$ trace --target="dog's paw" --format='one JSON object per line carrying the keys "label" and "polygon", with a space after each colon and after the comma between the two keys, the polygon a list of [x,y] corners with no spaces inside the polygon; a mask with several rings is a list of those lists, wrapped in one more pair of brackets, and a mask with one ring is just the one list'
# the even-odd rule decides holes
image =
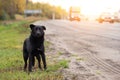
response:
{"label": "dog's paw", "polygon": [[26,72],[27,71],[24,67],[24,72]]}
{"label": "dog's paw", "polygon": [[29,69],[28,72],[32,72],[32,69]]}
{"label": "dog's paw", "polygon": [[47,70],[47,67],[44,67],[44,70]]}
{"label": "dog's paw", "polygon": [[44,71],[42,70],[44,69],[40,68],[39,67],[40,71]]}

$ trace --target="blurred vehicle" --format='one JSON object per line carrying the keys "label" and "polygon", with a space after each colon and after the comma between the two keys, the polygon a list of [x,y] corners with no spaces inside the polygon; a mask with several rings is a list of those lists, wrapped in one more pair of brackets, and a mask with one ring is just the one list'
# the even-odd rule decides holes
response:
{"label": "blurred vehicle", "polygon": [[70,7],[69,12],[69,20],[71,21],[75,20],[80,21],[81,20],[80,15],[80,8],[78,7]]}
{"label": "blurred vehicle", "polygon": [[110,14],[112,13],[105,12],[107,13],[102,13],[97,20],[99,23],[105,22],[114,23],[115,22],[115,18],[114,15]]}
{"label": "blurred vehicle", "polygon": [[116,22],[120,22],[120,18],[118,16],[114,16],[114,21]]}
{"label": "blurred vehicle", "polygon": [[84,21],[88,21],[88,17],[86,15],[80,14],[80,19]]}
{"label": "blurred vehicle", "polygon": [[114,14],[114,18],[115,22],[120,22],[120,12],[115,12]]}

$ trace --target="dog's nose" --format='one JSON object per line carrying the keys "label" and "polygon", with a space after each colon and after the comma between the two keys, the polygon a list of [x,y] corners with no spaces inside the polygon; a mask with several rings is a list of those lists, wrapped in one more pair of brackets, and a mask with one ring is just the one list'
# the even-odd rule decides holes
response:
{"label": "dog's nose", "polygon": [[35,33],[38,35],[40,35],[40,32],[38,31]]}
{"label": "dog's nose", "polygon": [[40,33],[35,34],[38,36],[40,36]]}

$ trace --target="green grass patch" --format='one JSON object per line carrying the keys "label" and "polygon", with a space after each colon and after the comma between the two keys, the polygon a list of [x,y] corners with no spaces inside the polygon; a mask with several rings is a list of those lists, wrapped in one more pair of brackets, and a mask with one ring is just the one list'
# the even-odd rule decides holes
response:
{"label": "green grass patch", "polygon": [[57,61],[53,63],[52,61],[52,63],[48,62],[49,63],[51,63],[47,66],[49,66],[47,70],[49,72],[50,71],[54,71],[52,72],[56,71],[61,68],[68,68],[68,61],[66,60],[60,60],[62,61]]}
{"label": "green grass patch", "polygon": [[15,72],[10,72],[4,73],[0,73],[0,80],[63,80],[63,76],[62,75],[58,73],[53,73],[43,71],[45,72],[42,71],[40,72],[41,71],[36,71],[29,74],[29,75],[25,72],[21,71],[17,71]]}
{"label": "green grass patch", "polygon": [[52,43],[48,42],[50,41],[45,41],[45,43],[44,44],[46,49],[48,49]]}
{"label": "green grass patch", "polygon": [[0,65],[1,63],[0,68],[1,69],[12,67],[23,65],[22,52],[22,45],[25,38],[26,37],[29,35],[30,34],[28,34],[30,30],[29,28],[24,26],[25,24],[29,24],[29,23],[25,21],[20,21],[22,22],[17,22],[10,24],[5,25],[1,24],[0,25],[0,37],[1,35],[0,40]]}
{"label": "green grass patch", "polygon": [[63,53],[62,52],[58,52],[59,55],[63,55]]}

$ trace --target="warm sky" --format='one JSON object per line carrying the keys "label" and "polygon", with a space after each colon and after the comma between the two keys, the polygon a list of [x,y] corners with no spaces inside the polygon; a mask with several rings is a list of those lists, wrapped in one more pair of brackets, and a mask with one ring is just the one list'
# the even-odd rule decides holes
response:
{"label": "warm sky", "polygon": [[57,5],[60,6],[68,11],[70,6],[80,6],[81,10],[82,13],[88,15],[96,15],[101,14],[99,13],[107,10],[112,11],[110,12],[117,11],[119,8],[120,10],[120,0],[31,0],[34,2],[45,2],[49,3],[53,5]]}

